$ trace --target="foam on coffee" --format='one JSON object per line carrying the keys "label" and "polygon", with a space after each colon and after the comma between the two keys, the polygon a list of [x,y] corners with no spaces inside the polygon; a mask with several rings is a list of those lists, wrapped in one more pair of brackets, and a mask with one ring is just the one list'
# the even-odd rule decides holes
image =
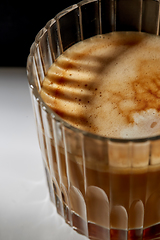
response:
{"label": "foam on coffee", "polygon": [[44,101],[58,114],[65,120],[74,126],[84,130],[108,137],[133,138],[150,136],[160,134],[160,38],[156,36],[144,33],[128,32],[114,32],[104,35],[99,35],[76,44],[64,52],[50,68],[45,78],[42,86],[41,95]]}

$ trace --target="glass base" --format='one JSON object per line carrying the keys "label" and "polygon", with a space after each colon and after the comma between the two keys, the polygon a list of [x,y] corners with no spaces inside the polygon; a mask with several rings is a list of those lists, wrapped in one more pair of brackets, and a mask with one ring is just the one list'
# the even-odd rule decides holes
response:
{"label": "glass base", "polygon": [[91,240],[160,240],[160,223],[144,229],[140,228],[140,229],[125,230],[115,229],[108,229],[104,227],[98,225],[92,222],[87,222],[77,214],[69,209],[69,208],[64,201],[60,199],[56,193],[57,192],[56,187],[54,183],[50,178],[49,173],[47,168],[45,166],[46,177],[51,201],[55,204],[57,211],[58,214],[62,216],[65,220],[65,222],[69,225],[76,231],[80,234],[81,234],[87,237]]}
{"label": "glass base", "polygon": [[75,213],[70,211],[68,207],[64,204],[61,201],[58,196],[55,195],[56,205],[58,214],[60,214],[65,219],[66,223],[70,225],[73,229],[79,233],[88,237],[89,239],[94,240],[156,240],[160,239],[160,224],[155,225],[145,229],[139,229],[131,230],[127,231],[127,230],[112,229],[108,229],[91,222],[86,223],[82,218]]}

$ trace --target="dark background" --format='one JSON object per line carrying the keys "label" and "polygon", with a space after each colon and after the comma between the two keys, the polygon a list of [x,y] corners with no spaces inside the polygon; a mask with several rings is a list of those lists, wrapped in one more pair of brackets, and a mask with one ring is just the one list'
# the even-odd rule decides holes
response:
{"label": "dark background", "polygon": [[34,39],[39,30],[44,27],[47,22],[55,16],[58,12],[71,5],[78,2],[78,0],[56,0],[48,1],[50,0],[34,1],[23,1],[5,0],[1,0],[0,3],[0,66],[21,67],[25,67],[26,65],[27,58],[31,44],[34,42]]}

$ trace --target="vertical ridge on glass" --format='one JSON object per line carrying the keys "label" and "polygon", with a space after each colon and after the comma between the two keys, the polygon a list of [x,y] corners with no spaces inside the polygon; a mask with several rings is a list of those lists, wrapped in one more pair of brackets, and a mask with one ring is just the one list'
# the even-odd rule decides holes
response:
{"label": "vertical ridge on glass", "polygon": [[[63,51],[65,51],[67,48],[81,40],[80,31],[79,14],[79,10],[77,5],[76,4],[71,7],[68,8],[63,12],[57,15],[58,23],[59,34],[61,41],[61,43],[63,47]],[[67,18],[67,22],[66,20]]]}
{"label": "vertical ridge on glass", "polygon": [[116,0],[102,0],[100,1],[101,3],[101,15],[100,13],[101,18],[101,22],[102,32],[103,34],[111,32],[116,30]]}
{"label": "vertical ridge on glass", "polygon": [[35,62],[38,75],[38,79],[39,81],[38,85],[39,87],[39,91],[40,91],[42,83],[44,79],[44,71],[43,64],[40,51],[39,43],[35,42],[35,47],[34,56],[34,60]]}
{"label": "vertical ridge on glass", "polygon": [[99,13],[99,5],[97,1],[98,0],[93,0],[89,1],[84,1],[80,2],[79,6],[81,10],[81,15],[83,30],[83,39],[86,39],[98,34],[100,34],[100,30]]}
{"label": "vertical ridge on glass", "polygon": [[[85,176],[83,163],[82,152],[82,138],[80,134],[76,133],[74,134],[70,129],[64,128],[63,129],[64,137],[65,141],[66,163],[67,173],[69,184],[69,194],[72,217],[73,227],[78,231],[88,236],[87,217],[86,207],[85,200]],[[76,180],[77,177],[81,180],[77,182]]]}
{"label": "vertical ridge on glass", "polygon": [[149,0],[143,0],[143,7],[142,24],[142,31],[147,32],[153,34],[159,34],[159,13],[160,15],[159,1]]}
{"label": "vertical ridge on glass", "polygon": [[[55,21],[56,22],[54,18],[50,20],[49,20],[45,26],[46,31],[47,29],[48,39],[48,45],[50,49],[50,52],[51,56],[49,57],[51,57],[50,64],[52,62],[52,64],[55,60],[55,50],[53,48],[52,38],[51,33],[51,28],[54,23],[55,25]],[[50,67],[52,65],[48,66]]]}
{"label": "vertical ridge on glass", "polygon": [[46,75],[49,68],[52,64],[53,62],[51,53],[51,49],[49,39],[48,32],[46,28],[43,28],[43,33],[42,31],[41,36],[37,36],[37,40],[39,43],[40,54],[43,67],[44,75]]}

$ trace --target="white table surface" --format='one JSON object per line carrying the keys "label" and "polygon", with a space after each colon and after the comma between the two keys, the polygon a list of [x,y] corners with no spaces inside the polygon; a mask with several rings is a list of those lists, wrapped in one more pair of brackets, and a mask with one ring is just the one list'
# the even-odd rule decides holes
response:
{"label": "white table surface", "polygon": [[55,207],[50,201],[40,152],[37,139],[36,130],[31,103],[27,79],[25,68],[0,68],[0,240],[84,240],[88,239],[72,230],[57,213]]}

